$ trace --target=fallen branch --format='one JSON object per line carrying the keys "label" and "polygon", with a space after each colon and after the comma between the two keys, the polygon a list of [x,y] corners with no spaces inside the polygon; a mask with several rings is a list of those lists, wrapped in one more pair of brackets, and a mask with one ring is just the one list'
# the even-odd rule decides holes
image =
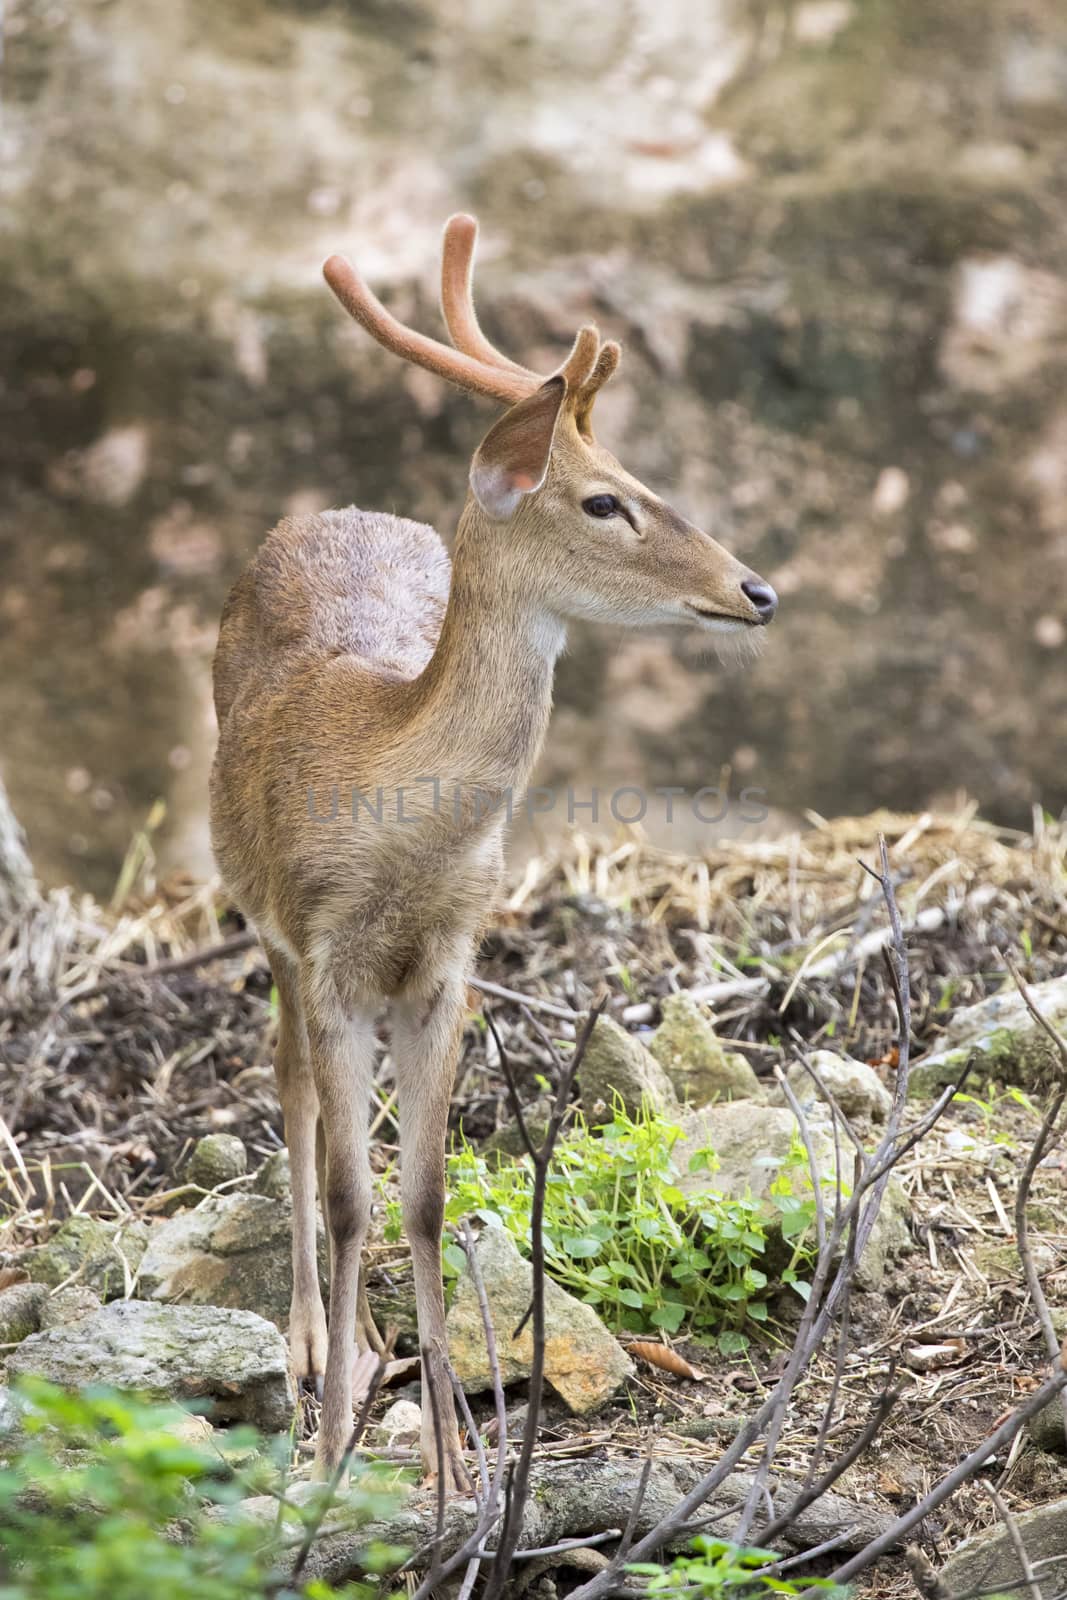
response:
{"label": "fallen branch", "polygon": [[[645,1461],[635,1459],[534,1460],[513,1563],[529,1559],[530,1552],[577,1540],[579,1545],[600,1541],[599,1535],[617,1539],[629,1520],[644,1478],[644,1491],[635,1519],[634,1535],[640,1540],[697,1480],[698,1466],[683,1459],[655,1459],[645,1478]],[[339,1586],[364,1574],[364,1555],[372,1542],[425,1550],[435,1535],[436,1511],[433,1495],[416,1490],[400,1508],[372,1524],[355,1528],[347,1521],[345,1496],[340,1496],[319,1531],[301,1577],[305,1584],[316,1578]],[[858,1549],[886,1526],[886,1518],[869,1506],[830,1495],[794,1526],[785,1542],[790,1550],[811,1548],[845,1533],[847,1550]],[[480,1508],[472,1497],[448,1501],[440,1546],[441,1570],[455,1573],[463,1563],[454,1560],[463,1545],[469,1549],[480,1520]],[[717,1522],[728,1524],[737,1517],[752,1484],[751,1474],[732,1474],[723,1482],[711,1509]],[[266,1495],[244,1502],[241,1512],[273,1525],[277,1518],[277,1501]],[[299,1485],[289,1490],[289,1499],[297,1504],[313,1489]],[[284,1535],[295,1543],[304,1530],[287,1524]],[[492,1561],[492,1550],[482,1559]]]}

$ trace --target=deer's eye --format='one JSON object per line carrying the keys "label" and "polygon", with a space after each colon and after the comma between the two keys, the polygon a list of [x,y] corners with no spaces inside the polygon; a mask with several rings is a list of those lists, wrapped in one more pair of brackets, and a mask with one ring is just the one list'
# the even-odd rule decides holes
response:
{"label": "deer's eye", "polygon": [[599,518],[609,518],[619,513],[621,508],[615,496],[608,494],[597,494],[586,499],[583,503],[583,510],[589,515]]}

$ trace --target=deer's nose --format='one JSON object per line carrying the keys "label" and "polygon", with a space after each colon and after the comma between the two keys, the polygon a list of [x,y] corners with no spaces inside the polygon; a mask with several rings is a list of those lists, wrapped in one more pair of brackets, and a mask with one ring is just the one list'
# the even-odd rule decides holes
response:
{"label": "deer's nose", "polygon": [[776,612],[778,604],[777,594],[769,584],[757,578],[743,580],[740,586],[743,593],[759,613],[760,624],[765,625],[772,620]]}

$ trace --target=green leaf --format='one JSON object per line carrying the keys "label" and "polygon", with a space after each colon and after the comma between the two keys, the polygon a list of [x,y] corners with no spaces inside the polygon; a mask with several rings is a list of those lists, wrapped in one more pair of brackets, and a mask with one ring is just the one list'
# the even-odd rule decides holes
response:
{"label": "green leaf", "polygon": [[467,1259],[465,1251],[457,1242],[447,1242],[444,1246],[442,1254],[445,1265],[453,1272],[458,1275],[465,1271],[467,1264]]}
{"label": "green leaf", "polygon": [[677,1302],[667,1301],[652,1311],[650,1315],[650,1320],[655,1327],[675,1333],[685,1319],[686,1309],[684,1305]]}
{"label": "green leaf", "polygon": [[602,1247],[602,1242],[597,1238],[590,1236],[579,1236],[571,1235],[563,1238],[562,1245],[567,1254],[576,1259],[584,1259],[597,1255]]}

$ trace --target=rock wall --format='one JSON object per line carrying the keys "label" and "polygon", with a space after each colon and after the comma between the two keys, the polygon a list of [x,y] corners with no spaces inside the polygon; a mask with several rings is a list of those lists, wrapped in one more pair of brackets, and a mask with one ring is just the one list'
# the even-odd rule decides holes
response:
{"label": "rock wall", "polygon": [[[995,817],[1025,820],[1034,801],[1063,806],[1067,597],[1067,27],[1056,1],[721,0],[701,7],[640,0],[615,12],[546,0],[519,13],[499,0],[293,5],[280,0],[88,0],[78,8],[20,0],[8,21],[3,181],[0,425],[0,764],[43,874],[105,886],[152,800],[167,798],[164,854],[199,871],[207,863],[204,793],[212,743],[209,656],[223,594],[268,527],[285,511],[357,501],[451,525],[462,500],[466,460],[492,413],[387,358],[340,315],[317,273],[330,249],[348,248],[395,310],[433,330],[440,221],[461,205],[483,218],[481,303],[488,332],[523,361],[550,368],[581,318],[593,317],[625,344],[624,371],[597,407],[601,434],[623,459],[775,583],[784,602],[760,663],[738,673],[709,660],[703,640],[575,629],[542,778],[576,785],[659,784],[758,786],[777,813],[915,806],[966,789]],[[692,846],[709,832],[691,824],[663,841]]]}

